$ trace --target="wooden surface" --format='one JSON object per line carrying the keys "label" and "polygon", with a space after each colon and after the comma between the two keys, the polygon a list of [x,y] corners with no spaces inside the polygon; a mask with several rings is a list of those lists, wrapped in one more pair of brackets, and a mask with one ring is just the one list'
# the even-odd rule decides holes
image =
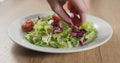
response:
{"label": "wooden surface", "polygon": [[23,16],[32,14],[36,13],[45,12],[50,10],[50,8],[46,0],[7,0],[1,4],[0,5],[0,63],[120,63],[120,0],[91,0],[91,9],[89,13],[96,16],[101,17],[101,18],[106,20],[113,28],[114,32],[112,38],[105,44],[101,46],[94,49],[82,52],[73,53],[65,54],[53,54],[37,52],[26,49],[13,43],[9,38],[7,33],[7,29],[10,23],[11,23],[18,18],[22,17]]}

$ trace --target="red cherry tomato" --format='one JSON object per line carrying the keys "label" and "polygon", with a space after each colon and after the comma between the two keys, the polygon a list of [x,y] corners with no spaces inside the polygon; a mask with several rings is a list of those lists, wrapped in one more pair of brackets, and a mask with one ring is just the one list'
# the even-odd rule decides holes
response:
{"label": "red cherry tomato", "polygon": [[68,1],[67,4],[67,9],[69,10],[73,10],[73,7],[70,1]]}
{"label": "red cherry tomato", "polygon": [[27,21],[23,24],[22,25],[21,27],[23,31],[28,32],[32,31],[34,26],[34,22],[33,24],[32,20],[25,20]]}
{"label": "red cherry tomato", "polygon": [[52,18],[54,21],[59,22],[62,20],[57,16],[53,15]]}
{"label": "red cherry tomato", "polygon": [[78,14],[78,12],[69,0],[67,3],[67,9],[70,10],[71,13]]}
{"label": "red cherry tomato", "polygon": [[82,21],[79,20],[81,19],[77,17],[77,14],[79,14],[78,10],[75,9],[75,8],[70,1],[68,1],[67,6],[68,10],[73,14],[73,18],[72,16],[71,19],[74,25],[77,26],[81,26],[82,25]]}
{"label": "red cherry tomato", "polygon": [[77,26],[81,26],[82,24],[82,20],[81,22],[80,18],[78,18],[75,14],[73,18],[72,16],[71,19],[74,25]]}

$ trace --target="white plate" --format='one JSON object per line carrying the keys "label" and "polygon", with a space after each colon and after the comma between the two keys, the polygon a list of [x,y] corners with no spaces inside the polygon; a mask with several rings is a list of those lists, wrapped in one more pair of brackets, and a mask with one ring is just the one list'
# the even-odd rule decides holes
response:
{"label": "white plate", "polygon": [[26,48],[31,49],[37,51],[43,52],[54,53],[65,53],[76,52],[83,51],[95,48],[107,42],[111,37],[113,32],[111,27],[108,23],[101,19],[97,17],[95,17],[91,15],[87,15],[87,20],[91,21],[93,22],[96,29],[97,29],[98,35],[97,33],[97,38],[92,42],[86,45],[72,48],[61,49],[53,48],[44,47],[36,46],[28,42],[25,38],[22,31],[21,30],[21,26],[26,19],[30,19],[35,18],[39,16],[42,17],[53,14],[53,12],[48,12],[44,13],[36,14],[24,17],[17,20],[10,25],[8,29],[8,34],[11,39],[16,43]]}

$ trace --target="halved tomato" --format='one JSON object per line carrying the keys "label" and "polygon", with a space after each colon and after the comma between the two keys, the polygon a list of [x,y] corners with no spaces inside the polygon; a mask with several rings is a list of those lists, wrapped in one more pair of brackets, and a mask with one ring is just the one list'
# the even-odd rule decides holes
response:
{"label": "halved tomato", "polygon": [[53,15],[52,18],[54,21],[59,22],[62,20],[57,16]]}
{"label": "halved tomato", "polygon": [[33,24],[32,20],[29,19],[24,22],[26,23],[23,23],[21,27],[23,31],[28,32],[32,31],[34,26],[34,22]]}

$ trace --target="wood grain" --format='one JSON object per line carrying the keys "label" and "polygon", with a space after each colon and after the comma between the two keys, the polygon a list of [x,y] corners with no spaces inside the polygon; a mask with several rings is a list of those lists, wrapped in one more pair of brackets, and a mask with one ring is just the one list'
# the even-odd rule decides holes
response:
{"label": "wood grain", "polygon": [[91,0],[91,8],[89,12],[89,14],[91,14],[99,17],[107,21],[112,27],[114,32],[112,38],[105,44],[101,46],[91,50],[81,52],[65,54],[54,54],[38,52],[26,49],[20,46],[13,43],[9,38],[7,32],[7,28],[8,28],[10,23],[11,23],[18,18],[23,16],[32,14],[36,13],[40,13],[45,12],[51,10],[46,0],[7,0],[1,4],[0,5],[0,51],[0,63],[120,63],[120,33],[119,35],[120,27],[120,3],[119,5],[120,0]]}

